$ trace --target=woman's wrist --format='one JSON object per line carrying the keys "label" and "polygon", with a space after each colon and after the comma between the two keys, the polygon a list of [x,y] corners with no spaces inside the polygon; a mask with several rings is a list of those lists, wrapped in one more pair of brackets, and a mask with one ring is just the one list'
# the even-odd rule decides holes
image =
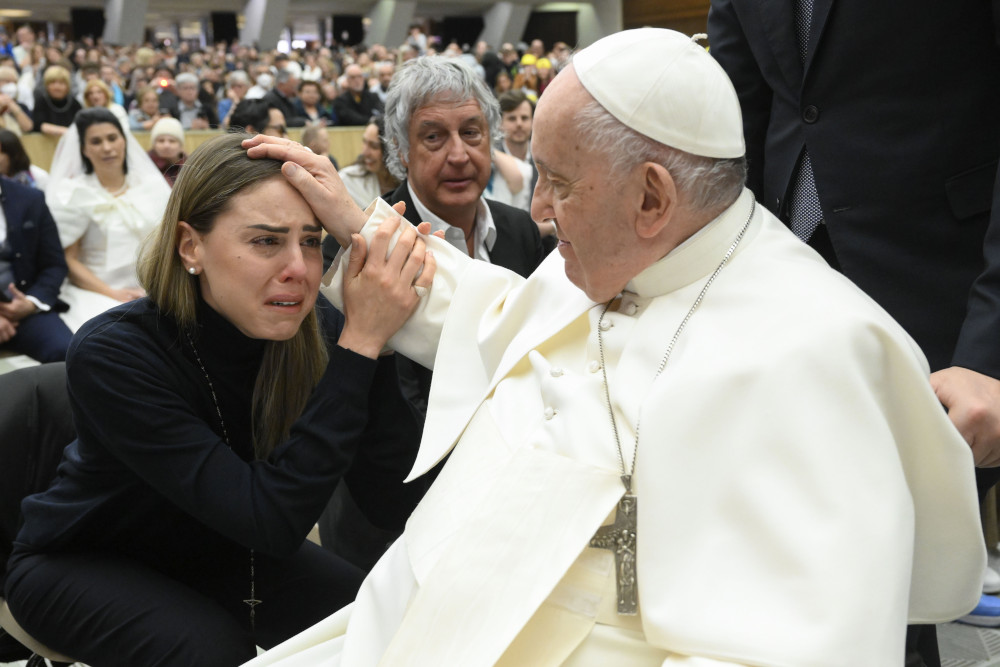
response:
{"label": "woman's wrist", "polygon": [[370,336],[360,335],[356,335],[348,324],[341,333],[338,342],[339,346],[371,359],[377,359],[382,351],[384,344],[379,344],[373,340]]}

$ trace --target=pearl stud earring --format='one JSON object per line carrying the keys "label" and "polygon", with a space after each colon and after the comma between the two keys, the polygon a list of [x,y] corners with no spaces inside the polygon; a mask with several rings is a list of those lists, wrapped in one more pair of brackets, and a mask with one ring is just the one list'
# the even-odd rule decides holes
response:
{"label": "pearl stud earring", "polygon": [[195,275],[197,274],[197,270],[196,268],[192,266],[193,267],[189,267],[188,271],[191,275]]}

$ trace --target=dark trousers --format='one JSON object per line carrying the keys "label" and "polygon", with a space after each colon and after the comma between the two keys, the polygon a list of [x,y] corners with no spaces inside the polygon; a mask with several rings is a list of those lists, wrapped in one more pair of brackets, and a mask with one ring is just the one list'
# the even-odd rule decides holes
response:
{"label": "dark trousers", "polygon": [[6,598],[13,614],[27,632],[47,646],[94,667],[118,665],[150,666],[159,665],[226,667],[240,665],[256,656],[256,644],[268,649],[311,626],[353,600],[364,576],[360,570],[308,541],[291,558],[279,560],[255,554],[255,594],[263,602],[257,606],[254,630],[250,627],[248,606],[242,601],[249,598],[249,549],[240,560],[225,559],[216,567],[209,566],[188,572],[167,572],[123,555],[100,552],[58,553],[13,553],[6,578]]}
{"label": "dark trousers", "polygon": [[72,338],[72,334],[57,313],[50,311],[31,315],[18,323],[16,335],[6,343],[2,345],[0,349],[9,350],[26,355],[42,363],[64,361],[68,347]]}

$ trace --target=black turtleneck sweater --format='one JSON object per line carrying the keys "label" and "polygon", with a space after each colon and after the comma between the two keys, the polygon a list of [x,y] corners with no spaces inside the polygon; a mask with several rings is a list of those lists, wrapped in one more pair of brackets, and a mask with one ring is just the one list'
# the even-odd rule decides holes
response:
{"label": "black turtleneck sweater", "polygon": [[248,338],[210,308],[201,304],[195,345],[213,384],[231,447],[226,444],[209,385],[186,337],[145,298],[110,310],[86,324],[74,338],[67,360],[68,386],[79,438],[67,447],[55,481],[47,491],[27,498],[22,505],[25,523],[18,536],[16,550],[106,549],[161,563],[196,563],[228,554],[242,563],[248,546],[278,559],[297,550],[320,514],[341,477],[375,525],[400,529],[424,489],[401,483],[414,460],[420,432],[399,393],[392,358],[377,362],[335,345],[344,318],[321,296],[317,308],[330,353],[329,365],[287,441],[277,447],[267,461],[253,461],[251,438],[251,396],[265,343]]}

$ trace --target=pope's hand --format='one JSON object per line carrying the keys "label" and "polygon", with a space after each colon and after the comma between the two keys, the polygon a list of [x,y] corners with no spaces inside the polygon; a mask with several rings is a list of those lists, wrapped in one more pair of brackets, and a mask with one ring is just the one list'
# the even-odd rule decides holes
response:
{"label": "pope's hand", "polygon": [[930,376],[931,384],[938,398],[947,409],[949,417],[972,448],[975,464],[979,467],[1000,467],[1000,380],[962,367],[951,367],[935,372]]}
{"label": "pope's hand", "polygon": [[[344,275],[344,304],[345,324],[338,345],[375,359],[389,339],[405,322],[419,303],[421,296],[431,285],[436,266],[434,258],[416,229],[406,223],[391,252],[388,252],[392,236],[402,221],[398,216],[391,216],[381,223],[372,237],[370,247],[359,233],[353,236],[349,262]],[[420,231],[425,234],[430,226],[423,222]]]}
{"label": "pope's hand", "polygon": [[351,244],[351,235],[359,232],[368,218],[350,196],[329,159],[315,154],[300,144],[286,139],[261,135],[256,136],[243,142],[249,157],[275,159],[285,162],[282,171],[289,183],[301,193],[322,225],[338,242],[343,248]]}

